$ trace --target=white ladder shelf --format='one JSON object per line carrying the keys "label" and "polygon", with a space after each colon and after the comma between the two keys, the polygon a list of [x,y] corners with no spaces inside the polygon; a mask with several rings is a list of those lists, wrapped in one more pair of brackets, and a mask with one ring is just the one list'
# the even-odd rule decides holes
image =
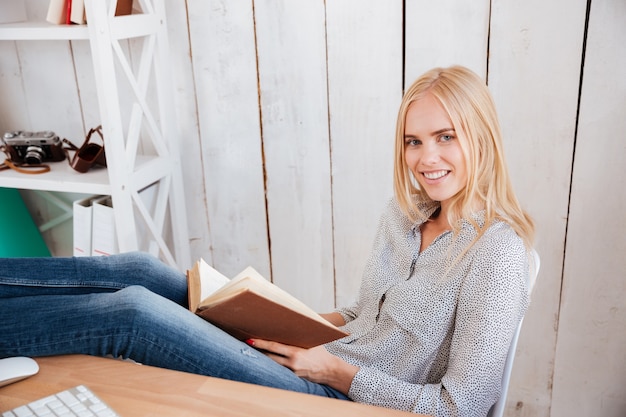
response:
{"label": "white ladder shelf", "polygon": [[[138,0],[142,13],[115,17],[116,0],[85,0],[85,8],[88,24],[71,26],[32,22],[0,25],[0,40],[89,40],[108,169],[80,174],[64,164],[45,174],[25,176],[5,171],[0,178],[0,186],[26,189],[111,195],[120,252],[142,250],[150,252],[183,271],[191,263],[178,135],[176,124],[165,10],[164,0]],[[149,208],[138,193],[148,187],[156,188],[155,203]],[[130,60],[128,49],[119,43],[124,40],[132,40],[135,46],[140,45],[139,59]],[[150,236],[140,238],[138,230]]]}

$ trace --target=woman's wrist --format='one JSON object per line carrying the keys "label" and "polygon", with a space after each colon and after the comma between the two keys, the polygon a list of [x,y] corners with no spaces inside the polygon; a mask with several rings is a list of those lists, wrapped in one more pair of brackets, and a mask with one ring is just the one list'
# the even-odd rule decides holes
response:
{"label": "woman's wrist", "polygon": [[330,371],[327,376],[325,383],[330,386],[347,395],[348,395],[353,379],[360,369],[359,367],[348,363],[337,357],[333,357],[336,359],[331,364]]}

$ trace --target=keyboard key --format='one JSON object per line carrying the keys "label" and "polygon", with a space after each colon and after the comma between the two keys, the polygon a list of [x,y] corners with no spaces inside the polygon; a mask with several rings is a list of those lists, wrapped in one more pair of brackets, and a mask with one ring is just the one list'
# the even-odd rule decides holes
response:
{"label": "keyboard key", "polygon": [[87,387],[81,385],[34,401],[28,404],[3,413],[1,417],[119,417],[119,415],[114,411]]}

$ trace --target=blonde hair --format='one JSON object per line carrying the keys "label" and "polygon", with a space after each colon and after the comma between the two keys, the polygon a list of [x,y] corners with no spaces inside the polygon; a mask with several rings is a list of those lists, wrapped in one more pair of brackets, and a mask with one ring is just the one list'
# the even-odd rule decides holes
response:
{"label": "blonde hair", "polygon": [[[456,234],[459,230],[460,220],[464,219],[472,223],[478,233],[477,240],[496,218],[508,223],[523,240],[528,249],[532,248],[534,237],[534,225],[532,219],[521,207],[513,191],[504,157],[501,132],[493,99],[485,83],[472,71],[459,65],[447,68],[435,68],[425,73],[415,81],[403,96],[397,119],[394,170],[394,188],[396,197],[402,210],[413,222],[426,217],[413,202],[416,194],[426,201],[432,200],[420,188],[405,160],[405,119],[410,104],[430,94],[438,100],[449,115],[455,130],[462,131],[467,139],[460,142],[465,158],[468,174],[467,184],[458,194],[452,197],[447,219]],[[484,226],[480,226],[473,220],[472,212],[476,202],[480,202],[486,213]]]}

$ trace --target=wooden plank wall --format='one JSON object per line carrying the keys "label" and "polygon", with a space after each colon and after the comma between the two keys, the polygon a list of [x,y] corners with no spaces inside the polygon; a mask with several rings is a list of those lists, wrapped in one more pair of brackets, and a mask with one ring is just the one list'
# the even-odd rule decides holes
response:
{"label": "wooden plank wall", "polygon": [[326,1],[326,19],[328,54],[329,127],[331,142],[331,153],[333,213],[333,236],[335,284],[335,300],[338,305],[344,305],[352,301],[358,290],[359,278],[372,242],[379,216],[392,192],[391,176],[396,113],[402,94],[402,2],[397,0],[382,2],[372,0]]}
{"label": "wooden plank wall", "polygon": [[[519,344],[508,400],[507,416],[622,416],[626,414],[624,379],[626,372],[624,302],[624,204],[622,176],[626,153],[622,140],[626,107],[624,2],[620,0],[567,0],[514,2],[490,0],[390,0],[383,2],[372,0],[166,0],[170,41],[193,258],[203,257],[231,276],[249,264],[312,306],[324,311],[353,300],[380,213],[392,193],[392,149],[396,112],[404,87],[430,67],[460,62],[486,78],[499,108],[512,178],[520,198],[537,222],[537,246],[543,263]],[[0,49],[0,129],[52,129],[68,137],[80,137],[97,122],[98,114],[86,42],[2,42]],[[56,255],[71,252],[66,227],[45,234]],[[48,0],[27,0],[29,17],[43,20]],[[28,199],[36,217],[43,221],[53,209],[29,194]]]}
{"label": "wooden plank wall", "polygon": [[626,126],[626,1],[593,1],[589,13],[589,21],[574,163],[560,312],[555,363],[552,415],[556,417],[598,415],[616,417],[626,415],[626,399],[624,388],[626,380],[626,257],[626,237],[626,209],[625,179],[626,147],[624,139]]}
{"label": "wooden plank wall", "polygon": [[[510,166],[512,178],[520,199],[537,223],[537,249],[542,259],[540,274],[533,293],[531,307],[527,314],[518,349],[508,402],[510,409],[515,408],[515,415],[528,416],[546,415],[546,411],[550,409],[553,379],[553,359],[557,336],[563,260],[569,201],[569,188],[576,127],[577,105],[585,22],[586,1],[557,0],[548,3],[537,0],[524,2],[494,1],[492,7],[489,71],[489,84],[499,108],[505,143],[505,149]],[[559,21],[557,37],[554,24]]]}

